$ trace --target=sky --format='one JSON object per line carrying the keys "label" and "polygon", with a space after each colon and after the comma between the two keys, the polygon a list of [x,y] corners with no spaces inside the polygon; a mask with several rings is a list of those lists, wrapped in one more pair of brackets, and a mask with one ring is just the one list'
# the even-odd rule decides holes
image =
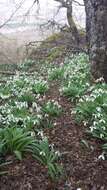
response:
{"label": "sky", "polygon": [[[14,17],[15,20],[17,15],[19,17],[20,16],[26,14],[27,10],[31,7],[34,0],[0,0],[0,24],[2,24],[5,20],[9,18],[11,14],[15,11],[18,6],[19,6],[20,2],[24,1],[23,5],[21,7],[17,12]],[[40,18],[45,20],[53,18],[56,12],[57,12],[57,8],[59,4],[53,0],[40,0],[40,8],[38,11],[38,7],[35,5],[31,13],[34,15],[39,15]],[[75,5],[74,7],[74,11],[75,19],[80,25],[84,26],[84,20],[85,16],[84,13],[84,9]],[[56,17],[56,21],[57,19],[60,23],[61,20],[65,20],[65,24],[67,22],[66,15],[66,10],[64,9],[62,9]],[[82,3],[84,1],[82,0],[77,0]]]}

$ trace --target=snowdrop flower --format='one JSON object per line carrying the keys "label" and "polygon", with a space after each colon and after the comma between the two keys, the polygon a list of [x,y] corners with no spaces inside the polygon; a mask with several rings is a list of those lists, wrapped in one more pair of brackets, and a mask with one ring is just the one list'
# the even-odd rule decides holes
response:
{"label": "snowdrop flower", "polygon": [[84,121],[83,122],[84,126],[87,126],[88,122]]}
{"label": "snowdrop flower", "polygon": [[92,133],[94,129],[97,129],[95,127],[91,126],[90,125],[90,130]]}
{"label": "snowdrop flower", "polygon": [[102,119],[98,121],[100,122],[98,123],[104,123],[105,125],[106,121],[103,119]]}
{"label": "snowdrop flower", "polygon": [[63,66],[64,65],[63,61],[61,64],[60,62],[60,66]]}
{"label": "snowdrop flower", "polygon": [[96,126],[97,122],[95,120],[93,123],[93,126]]}
{"label": "snowdrop flower", "polygon": [[96,110],[96,111],[101,112],[101,107],[97,107]]}
{"label": "snowdrop flower", "polygon": [[54,150],[54,144],[50,144],[49,147],[51,147],[52,150]]}
{"label": "snowdrop flower", "polygon": [[40,154],[41,155],[45,156],[46,155],[45,152],[41,151]]}
{"label": "snowdrop flower", "polygon": [[38,107],[36,107],[37,114],[38,113],[42,110],[41,109],[38,105]]}
{"label": "snowdrop flower", "polygon": [[39,114],[37,115],[38,119],[42,119],[42,115]]}
{"label": "snowdrop flower", "polygon": [[46,119],[48,117],[50,116],[47,114],[45,114]]}
{"label": "snowdrop flower", "polygon": [[58,124],[55,122],[54,125],[55,126]]}
{"label": "snowdrop flower", "polygon": [[95,81],[96,83],[100,82],[104,82],[104,78],[102,77],[101,77]]}
{"label": "snowdrop flower", "polygon": [[62,155],[61,154],[59,151],[55,151],[55,153],[58,157]]}
{"label": "snowdrop flower", "polygon": [[100,134],[100,138],[103,138],[104,136],[104,134]]}
{"label": "snowdrop flower", "polygon": [[33,136],[34,138],[35,134],[34,132],[33,132],[31,132],[31,136]]}
{"label": "snowdrop flower", "polygon": [[105,155],[104,151],[102,154],[98,156],[99,161],[100,159],[105,160],[105,156],[104,153]]}
{"label": "snowdrop flower", "polygon": [[76,114],[76,112],[77,111],[73,110],[71,111],[71,115],[74,114]]}
{"label": "snowdrop flower", "polygon": [[44,136],[43,131],[39,131],[38,134],[39,135],[43,138]]}
{"label": "snowdrop flower", "polygon": [[37,103],[33,102],[32,107],[35,108],[37,107]]}

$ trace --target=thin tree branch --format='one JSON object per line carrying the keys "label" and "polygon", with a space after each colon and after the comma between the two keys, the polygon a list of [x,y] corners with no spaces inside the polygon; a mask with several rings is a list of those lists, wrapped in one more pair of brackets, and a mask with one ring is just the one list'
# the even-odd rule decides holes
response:
{"label": "thin tree branch", "polygon": [[16,9],[10,16],[4,23],[0,25],[0,29],[6,25],[15,15],[17,12],[21,7],[26,0],[22,0],[19,5],[18,5]]}

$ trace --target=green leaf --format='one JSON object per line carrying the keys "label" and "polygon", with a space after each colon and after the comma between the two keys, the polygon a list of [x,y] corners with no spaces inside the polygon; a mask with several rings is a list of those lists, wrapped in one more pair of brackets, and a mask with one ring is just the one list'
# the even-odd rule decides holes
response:
{"label": "green leaf", "polygon": [[22,159],[22,153],[21,152],[16,150],[17,151],[14,151],[15,154],[17,158],[21,161]]}

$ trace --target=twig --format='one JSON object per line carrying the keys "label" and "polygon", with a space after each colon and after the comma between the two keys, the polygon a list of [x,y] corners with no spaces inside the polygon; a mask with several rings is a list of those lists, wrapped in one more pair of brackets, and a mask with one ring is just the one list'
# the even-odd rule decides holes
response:
{"label": "twig", "polygon": [[26,0],[22,0],[19,5],[16,9],[10,16],[4,23],[0,25],[0,29],[6,25],[14,16],[21,7]]}

